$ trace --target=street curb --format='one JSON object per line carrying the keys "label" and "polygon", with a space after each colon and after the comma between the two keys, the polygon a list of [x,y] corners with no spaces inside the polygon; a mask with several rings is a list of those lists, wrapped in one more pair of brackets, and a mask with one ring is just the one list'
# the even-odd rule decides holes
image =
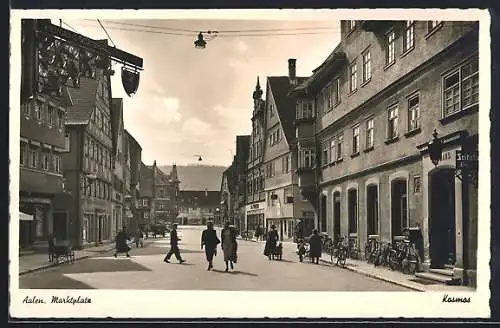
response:
{"label": "street curb", "polygon": [[[33,268],[26,270],[22,272],[19,272],[19,276],[38,271],[49,268],[55,267],[60,265],[61,264],[66,264],[64,263],[49,263],[49,264]],[[92,256],[93,255],[85,255],[77,258],[75,258],[74,262],[76,262],[80,260],[86,259]],[[110,248],[112,249],[108,249],[100,251],[94,252],[98,254],[108,252],[114,249],[115,248]]]}
{"label": "street curb", "polygon": [[[427,291],[423,288],[420,288],[401,282],[390,279],[379,275],[359,270],[353,267],[345,266],[343,267],[343,268],[356,273],[360,274],[379,280],[387,282],[410,289],[414,291],[424,292]],[[332,264],[332,262],[325,260],[324,260],[320,258],[320,261],[325,263]]]}

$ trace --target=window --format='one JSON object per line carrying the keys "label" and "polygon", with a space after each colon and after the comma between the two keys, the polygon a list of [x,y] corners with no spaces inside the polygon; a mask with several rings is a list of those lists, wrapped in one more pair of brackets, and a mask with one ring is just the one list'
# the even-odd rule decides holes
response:
{"label": "window", "polygon": [[49,125],[54,125],[54,107],[50,105],[48,105],[47,110],[47,120]]}
{"label": "window", "polygon": [[37,101],[34,102],[34,106],[35,116],[36,120],[40,121],[41,119],[42,104]]}
{"label": "window", "polygon": [[359,125],[358,125],[353,128],[353,137],[352,142],[353,140],[352,147],[352,153],[355,154],[359,153],[360,143],[360,129]]}
{"label": "window", "polygon": [[49,154],[47,152],[43,151],[42,154],[41,169],[44,170],[48,170],[49,168]]}
{"label": "window", "polygon": [[24,116],[27,118],[29,118],[31,114],[31,105],[30,103],[26,103],[22,105],[23,109]]}
{"label": "window", "polygon": [[273,104],[270,104],[269,109],[269,116],[272,117],[274,116]]}
{"label": "window", "polygon": [[341,90],[340,79],[341,78],[337,77],[334,82],[334,97],[335,105],[338,105],[341,101]]}
{"label": "window", "polygon": [[330,144],[326,143],[322,145],[321,161],[321,165],[326,165],[328,163],[329,159],[329,145]]}
{"label": "window", "polygon": [[333,89],[333,85],[329,85],[325,91],[325,102],[326,110],[327,112],[331,110],[332,110],[334,104],[333,101],[333,94],[332,96]]}
{"label": "window", "polygon": [[145,219],[149,218],[149,212],[144,212],[143,218],[144,217]]}
{"label": "window", "polygon": [[357,88],[357,67],[356,63],[354,63],[349,67],[350,83],[350,92],[354,92]]}
{"label": "window", "polygon": [[58,129],[62,130],[64,126],[65,120],[65,116],[64,112],[60,111],[58,111]]}
{"label": "window", "polygon": [[396,32],[392,31],[387,34],[386,39],[387,43],[386,54],[386,65],[389,65],[395,62],[395,33]]}
{"label": "window", "polygon": [[428,21],[427,23],[427,27],[428,33],[433,31],[435,29],[440,25],[441,21]]}
{"label": "window", "polygon": [[53,168],[54,172],[59,173],[61,173],[61,156],[59,155],[54,155],[53,158]]}
{"label": "window", "polygon": [[405,26],[403,42],[403,52],[409,51],[410,49],[414,48],[414,32],[415,28],[414,21],[406,21]]}
{"label": "window", "polygon": [[419,101],[419,97],[418,95],[413,97],[408,100],[408,114],[409,122],[408,131],[412,131],[417,129],[420,128],[420,114]]}
{"label": "window", "polygon": [[339,134],[337,138],[337,160],[341,160],[343,157],[343,134]]}
{"label": "window", "polygon": [[367,120],[366,124],[367,128],[366,141],[366,148],[369,149],[373,147],[374,145],[374,118],[371,118]]}
{"label": "window", "polygon": [[68,152],[70,151],[70,134],[66,133],[68,134],[65,134],[65,151]]}
{"label": "window", "polygon": [[314,167],[315,163],[315,154],[313,150],[311,149],[302,149],[300,152],[299,162],[299,166],[302,168],[310,168]]}
{"label": "window", "polygon": [[363,82],[366,82],[370,80],[371,78],[371,56],[370,51],[366,51],[363,55]]}
{"label": "window", "polygon": [[336,157],[336,142],[335,138],[330,141],[330,163],[336,162],[335,161]]}
{"label": "window", "polygon": [[28,155],[29,165],[30,168],[37,168],[38,158],[38,151],[35,149],[34,148],[30,148],[28,151]]}
{"label": "window", "polygon": [[20,165],[23,166],[26,164],[26,143],[21,142],[20,145]]}
{"label": "window", "polygon": [[355,29],[356,25],[356,20],[348,20],[347,23],[347,31],[350,32]]}
{"label": "window", "polygon": [[289,155],[287,155],[282,158],[282,173],[288,173],[290,170],[290,159]]}
{"label": "window", "polygon": [[87,139],[85,136],[84,141],[84,156],[87,157],[88,157],[89,153],[88,137]]}
{"label": "window", "polygon": [[398,135],[398,110],[397,106],[395,106],[388,109],[388,135],[387,135],[389,140],[392,139],[396,138]]}
{"label": "window", "polygon": [[444,115],[445,117],[459,111],[478,104],[479,96],[479,85],[478,62],[476,59],[463,65],[445,77],[443,83],[443,102]]}

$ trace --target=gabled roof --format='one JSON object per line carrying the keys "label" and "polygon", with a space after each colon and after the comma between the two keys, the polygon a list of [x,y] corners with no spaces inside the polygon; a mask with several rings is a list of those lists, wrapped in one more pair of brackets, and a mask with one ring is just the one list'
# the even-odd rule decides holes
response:
{"label": "gabled roof", "polygon": [[[286,138],[289,145],[295,138],[295,132],[293,122],[295,119],[295,97],[289,95],[289,91],[294,87],[290,84],[289,76],[273,76],[268,78],[268,84],[274,98],[278,115]],[[297,84],[300,84],[308,78],[305,77],[297,77]]]}
{"label": "gabled roof", "polygon": [[90,119],[91,114],[95,106],[97,94],[98,80],[82,77],[80,80],[80,84],[79,88],[68,88],[68,93],[73,105],[67,108],[67,112],[66,125],[81,124],[88,124]]}
{"label": "gabled roof", "polygon": [[137,140],[132,136],[128,130],[124,129],[124,132],[128,139],[130,144],[134,147],[139,149],[142,150],[142,148]]}
{"label": "gabled roof", "polygon": [[157,185],[160,184],[170,184],[173,182],[170,175],[165,173],[161,170],[158,167],[156,170],[156,177],[155,181]]}
{"label": "gabled roof", "polygon": [[140,193],[142,197],[152,197],[153,195],[153,171],[147,166],[142,162],[141,163],[141,172],[140,189]]}

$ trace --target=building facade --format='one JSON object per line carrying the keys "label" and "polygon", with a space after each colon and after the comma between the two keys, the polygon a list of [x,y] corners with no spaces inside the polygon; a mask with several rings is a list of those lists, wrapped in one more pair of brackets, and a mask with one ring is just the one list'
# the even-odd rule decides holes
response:
{"label": "building facade", "polygon": [[264,153],[266,114],[265,116],[265,102],[262,98],[263,92],[260,86],[259,78],[257,78],[257,82],[253,97],[254,103],[252,115],[252,132],[250,137],[249,154],[247,166],[246,189],[245,227],[249,230],[254,230],[258,226],[265,227],[265,210],[264,173],[263,159]]}
{"label": "building facade", "polygon": [[294,96],[289,92],[306,78],[296,77],[296,59],[288,59],[288,76],[268,77],[266,89],[266,113],[264,162],[265,172],[265,186],[266,204],[265,209],[266,229],[275,224],[282,240],[290,240],[294,237],[296,226],[302,221],[307,220],[309,224],[303,223],[310,227],[314,225],[314,208],[310,202],[304,201],[299,192],[296,170],[297,166],[297,151],[294,124],[296,102]]}
{"label": "building facade", "polygon": [[74,101],[74,105],[68,108],[66,124],[66,146],[63,155],[63,169],[69,193],[57,203],[57,211],[67,211],[69,215],[69,238],[76,247],[84,247],[112,240],[112,199],[113,187],[112,182],[113,150],[111,118],[111,96],[110,77],[103,70],[96,72],[96,79],[80,78],[80,88],[70,89],[70,96]]}
{"label": "building facade", "polygon": [[[419,249],[426,268],[452,268],[454,276],[465,284],[475,284],[477,236],[477,189],[471,184],[456,177],[455,162],[457,151],[477,150],[478,130],[478,22],[428,21],[341,21],[341,42],[323,64],[315,70],[310,78],[294,90],[297,97],[296,130],[299,141],[299,185],[304,191],[317,196],[310,201],[318,203],[318,227],[332,236],[348,235],[357,250],[363,250],[370,235],[389,242],[402,237],[405,229],[415,229],[422,234],[423,242]],[[436,167],[429,158],[427,146],[436,128],[444,144],[442,159]]]}
{"label": "building facade", "polygon": [[220,205],[220,191],[195,191],[181,190],[179,193],[178,207],[179,209],[178,220],[180,224],[189,225],[204,225],[209,221],[214,221]]}
{"label": "building facade", "polygon": [[165,173],[157,167],[155,160],[151,170],[153,171],[154,179],[154,222],[158,224],[175,223],[178,213],[178,206],[179,184],[180,182],[178,178],[177,169],[175,163],[172,167],[172,170],[170,174]]}
{"label": "building facade", "polygon": [[125,137],[128,150],[128,156],[130,160],[130,181],[129,192],[125,195],[124,202],[126,225],[132,231],[139,229],[139,222],[138,224],[139,217],[137,210],[139,204],[141,183],[142,148],[135,138],[125,129]]}
{"label": "building facade", "polygon": [[23,20],[22,25],[22,93],[20,101],[20,119],[19,208],[20,213],[19,240],[19,248],[27,248],[41,244],[45,247],[49,234],[54,233],[58,239],[67,239],[67,212],[54,212],[54,200],[64,192],[64,185],[62,163],[62,153],[65,147],[65,130],[66,108],[71,105],[71,100],[68,96],[66,87],[62,88],[62,93],[54,92],[38,92],[35,88],[33,77],[34,72],[40,68],[34,62],[44,49],[36,49],[34,35],[36,27],[34,20]]}
{"label": "building facade", "polygon": [[152,219],[154,211],[154,191],[153,193],[154,178],[152,170],[148,166],[141,162],[141,168],[140,173],[141,175],[139,196],[137,202],[136,210],[134,214],[134,219],[139,229],[144,230],[153,222]]}
{"label": "building facade", "polygon": [[112,215],[111,220],[111,235],[114,236],[119,232],[122,227],[127,226],[123,216],[124,208],[124,198],[130,185],[129,167],[130,163],[126,146],[127,144],[124,135],[123,108],[123,100],[120,98],[112,98],[111,124],[112,128],[113,158],[113,174],[112,181],[113,189],[111,198],[112,200],[111,211]]}

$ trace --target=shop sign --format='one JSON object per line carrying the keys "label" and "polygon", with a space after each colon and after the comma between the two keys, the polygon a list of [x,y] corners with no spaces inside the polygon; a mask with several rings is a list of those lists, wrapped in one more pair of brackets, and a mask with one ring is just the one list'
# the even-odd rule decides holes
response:
{"label": "shop sign", "polygon": [[478,167],[478,151],[465,151],[457,150],[456,153],[456,169],[463,170],[470,170],[477,169]]}

